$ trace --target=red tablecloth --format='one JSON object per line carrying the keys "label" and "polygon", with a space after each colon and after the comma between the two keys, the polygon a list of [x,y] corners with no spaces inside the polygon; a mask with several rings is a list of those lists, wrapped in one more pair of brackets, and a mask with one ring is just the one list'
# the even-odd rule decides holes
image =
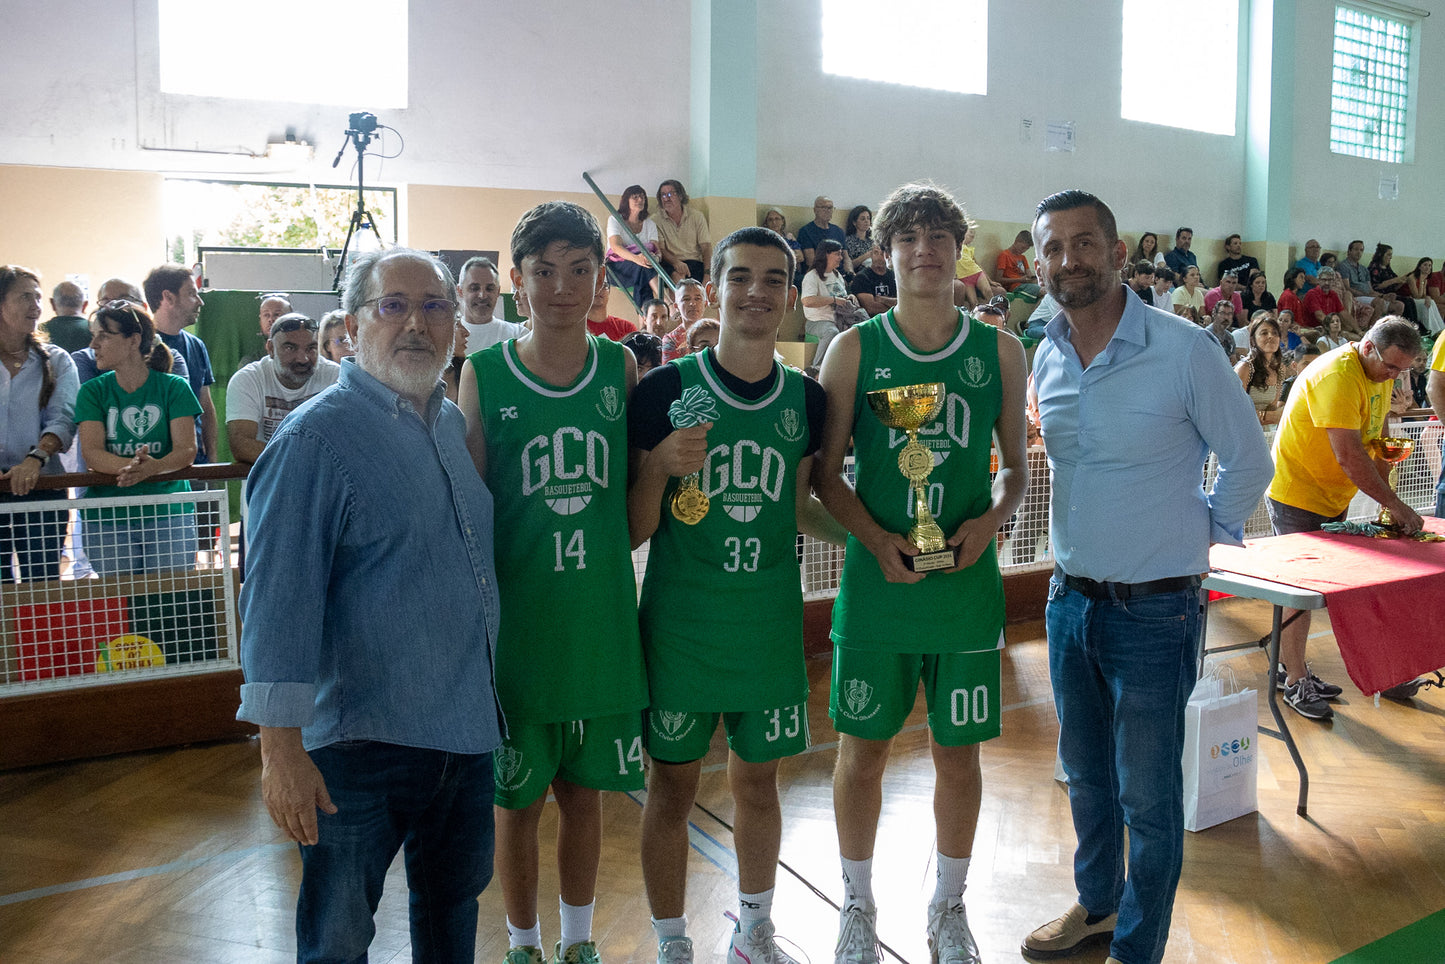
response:
{"label": "red tablecloth", "polygon": [[[1311,532],[1251,540],[1243,548],[1217,545],[1210,550],[1212,568],[1315,591],[1325,596],[1334,633],[1350,677],[1363,693],[1371,694],[1445,666],[1445,543],[1423,543]],[[1445,519],[1429,517],[1424,520],[1429,531],[1445,534]]]}

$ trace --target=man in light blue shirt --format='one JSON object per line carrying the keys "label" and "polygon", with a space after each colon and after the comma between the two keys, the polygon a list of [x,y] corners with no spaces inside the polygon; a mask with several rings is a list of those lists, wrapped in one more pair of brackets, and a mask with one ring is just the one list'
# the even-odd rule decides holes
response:
{"label": "man in light blue shirt", "polygon": [[444,265],[422,252],[393,249],[359,255],[349,269],[343,303],[358,355],[345,361],[338,382],[287,416],[255,463],[248,484],[252,525],[247,578],[241,595],[243,683],[238,718],[261,726],[262,795],[273,821],[300,846],[303,870],[297,913],[298,960],[364,960],[385,875],[399,848],[406,846],[413,956],[418,960],[473,960],[479,895],[491,878],[493,847],[492,750],[500,743],[500,720],[490,668],[499,615],[492,547],[492,499],[465,449],[465,418],[445,397],[439,374],[450,359],[455,307],[452,280]]}
{"label": "man in light blue shirt", "polygon": [[[1112,933],[1111,960],[1157,963],[1163,956],[1183,854],[1182,753],[1185,705],[1193,688],[1201,605],[1199,587],[1211,543],[1241,544],[1244,525],[1273,473],[1252,405],[1209,332],[1140,302],[1120,282],[1128,247],[1119,239],[1111,210],[1091,194],[1068,190],[1041,201],[1034,225],[1040,279],[1061,306],[1035,356],[1034,391],[1052,477],[1051,539],[1057,562],[1047,606],[1050,669],[1060,727],[1059,754],[1066,774],[1078,844],[1074,862],[1078,901],[1060,918],[1035,930],[1022,943],[1026,955],[1057,957],[1094,936]],[[1203,464],[1212,449],[1221,469],[1212,493],[1202,491]],[[1123,826],[1129,826],[1126,876]]]}
{"label": "man in light blue shirt", "polygon": [[1301,299],[1318,284],[1319,280],[1318,276],[1322,266],[1320,259],[1322,247],[1319,241],[1315,239],[1310,239],[1305,243],[1304,254],[1294,265],[1303,272],[1306,278],[1306,284],[1297,294]]}

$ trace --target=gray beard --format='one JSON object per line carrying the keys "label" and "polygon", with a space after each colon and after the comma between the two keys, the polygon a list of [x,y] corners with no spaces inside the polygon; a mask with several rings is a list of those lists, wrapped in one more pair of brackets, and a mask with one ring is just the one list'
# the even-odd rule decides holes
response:
{"label": "gray beard", "polygon": [[359,367],[393,390],[404,396],[423,398],[429,397],[440,379],[448,360],[440,357],[436,360],[435,368],[429,371],[407,368],[399,364],[392,358],[383,358],[380,351],[375,349],[373,341],[365,337],[364,331],[358,331],[355,361]]}
{"label": "gray beard", "polygon": [[309,375],[298,384],[292,384],[296,376],[273,356],[268,356],[267,360],[270,364],[273,372],[280,383],[288,388],[295,389],[302,387],[309,379]]}

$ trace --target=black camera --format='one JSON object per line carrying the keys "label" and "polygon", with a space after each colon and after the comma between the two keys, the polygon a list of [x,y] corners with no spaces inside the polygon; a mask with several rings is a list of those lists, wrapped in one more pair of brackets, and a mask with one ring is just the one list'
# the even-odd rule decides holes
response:
{"label": "black camera", "polygon": [[378,122],[376,116],[369,112],[354,112],[349,115],[349,122],[351,131],[363,134],[370,134],[378,128]]}

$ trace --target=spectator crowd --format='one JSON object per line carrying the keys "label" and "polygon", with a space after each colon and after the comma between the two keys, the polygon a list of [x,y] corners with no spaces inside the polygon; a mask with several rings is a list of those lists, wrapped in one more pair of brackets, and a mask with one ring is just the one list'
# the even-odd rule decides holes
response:
{"label": "spectator crowd", "polygon": [[[1310,239],[1275,291],[1236,233],[1216,265],[1200,265],[1191,228],[1121,239],[1107,205],[1082,191],[1055,194],[984,270],[963,208],[933,185],[904,185],[878,206],[839,210],[823,195],[794,236],[780,208],[718,242],[679,180],[628,186],[603,225],[577,205],[551,201],[524,214],[511,236],[509,283],[520,323],[498,317],[504,280],[494,260],[474,256],[453,273],[431,254],[399,248],[355,257],[337,310],[312,319],[278,291],[257,297],[265,354],[238,368],[226,387],[226,441],[233,460],[253,466],[242,503],[247,565],[241,718],[260,725],[267,811],[303,854],[297,942],[318,956],[363,957],[386,865],[406,845],[414,931],[440,957],[470,954],[478,894],[496,871],[504,891],[511,964],[546,964],[535,892],[540,816],[550,791],[559,809],[561,933],[553,964],[598,964],[592,933],[603,791],[647,789],[640,852],[661,964],[686,964],[686,817],[713,731],[726,729],[739,838],[738,915],[728,961],[793,964],[776,943],[771,907],[780,829],[777,764],[808,745],[796,534],[846,545],[829,712],[841,737],[834,789],[845,892],[836,955],[845,964],[878,962],[872,859],[889,747],[924,684],[937,778],[938,882],[925,917],[934,958],[962,964],[978,959],[962,901],[983,779],[977,747],[999,733],[1002,591],[996,543],[1045,513],[1045,481],[1100,513],[1125,498],[1166,544],[1150,555],[1071,516],[1080,538],[1059,555],[1048,615],[1065,766],[1080,843],[1080,902],[1024,939],[1024,952],[1051,958],[1108,932],[1115,959],[1159,959],[1182,848],[1172,795],[1180,748],[1166,741],[1118,764],[1095,751],[1124,729],[1142,744],[1147,725],[1115,715],[1157,681],[1093,663],[1094,634],[1142,639],[1137,626],[1091,626],[1088,604],[1130,587],[1187,622],[1213,525],[1237,541],[1263,491],[1276,532],[1308,531],[1339,517],[1357,490],[1380,500],[1410,532],[1424,523],[1376,477],[1361,440],[1383,432],[1391,415],[1442,405],[1444,279],[1429,257],[1396,275],[1390,245],[1350,241],[1342,259]],[[3,578],[34,583],[72,576],[185,571],[216,539],[215,519],[178,471],[222,457],[209,351],[191,331],[205,303],[190,268],[165,263],[136,284],[113,277],[90,295],[71,280],[45,291],[34,270],[0,265],[0,353],[4,384],[0,462],[13,510],[0,524]],[[871,415],[874,395],[931,383],[971,415],[912,442]],[[1341,689],[1317,678],[1304,658],[1307,618],[1287,641],[1276,681],[1297,713],[1323,720]],[[1151,469],[1102,456],[1118,484],[1103,484],[1077,440],[1117,415]],[[440,787],[383,833],[357,832],[367,807],[402,788]],[[72,468],[109,477],[80,491],[77,513],[22,508],[58,496],[36,480]],[[796,305],[816,348],[804,373],[775,354],[779,327]],[[1199,442],[1229,464],[1225,492],[1199,491]],[[1116,824],[1121,795],[1161,819],[1131,827],[1127,859]],[[897,613],[924,620],[922,653],[897,643]],[[1192,686],[1193,622],[1167,671]],[[615,285],[636,306],[639,323],[608,312]],[[629,551],[651,540],[640,600]],[[1330,449],[1327,430],[1348,424],[1359,446]],[[1157,714],[1183,712],[1170,695],[1150,703]],[[398,580],[419,585],[394,609]],[[405,635],[418,652],[390,655]],[[1085,384],[1105,402],[1080,405]]]}

